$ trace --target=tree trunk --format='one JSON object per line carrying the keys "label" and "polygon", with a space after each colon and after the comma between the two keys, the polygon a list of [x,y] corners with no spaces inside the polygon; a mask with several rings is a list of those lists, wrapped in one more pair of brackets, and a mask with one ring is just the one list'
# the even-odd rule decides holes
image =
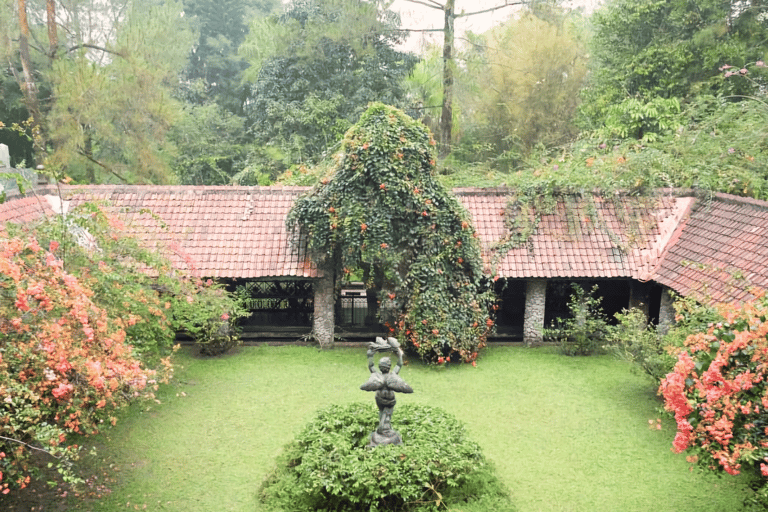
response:
{"label": "tree trunk", "polygon": [[55,0],[46,0],[46,6],[47,24],[49,43],[49,57],[51,60],[55,59],[58,49],[58,39],[55,15]]}
{"label": "tree trunk", "polygon": [[29,48],[30,33],[27,16],[26,0],[18,0],[18,15],[20,28],[19,45],[20,58],[24,75],[23,82],[19,79],[19,84],[23,94],[27,108],[32,118],[32,125],[33,145],[37,164],[43,164],[45,157],[45,151],[46,143],[44,133],[42,116],[39,105],[38,92],[34,78],[34,68],[32,64]]}
{"label": "tree trunk", "polygon": [[443,92],[442,109],[440,123],[440,140],[441,144],[439,153],[441,158],[448,156],[451,151],[452,135],[452,109],[454,81],[453,66],[453,58],[455,11],[455,0],[447,0],[443,10],[445,18],[444,31],[443,62]]}

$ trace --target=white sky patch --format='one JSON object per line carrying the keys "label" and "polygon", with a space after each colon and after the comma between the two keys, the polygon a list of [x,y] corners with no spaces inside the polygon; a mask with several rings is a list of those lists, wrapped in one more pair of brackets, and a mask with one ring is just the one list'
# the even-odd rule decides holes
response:
{"label": "white sky patch", "polygon": [[[442,29],[444,25],[444,15],[442,10],[432,8],[405,0],[395,0],[390,9],[400,13],[403,27],[412,30],[435,29]],[[485,32],[491,28],[506,21],[511,16],[520,11],[524,6],[517,5],[505,7],[500,9],[485,13],[458,18],[455,23],[456,39],[459,46],[464,33],[468,31],[479,34]],[[426,42],[442,42],[442,34],[438,32],[414,32],[404,46],[405,50],[420,53]],[[503,4],[505,0],[456,0],[456,13],[464,11],[468,13],[482,11]],[[583,7],[586,13],[590,13],[600,5],[601,0],[570,0],[564,4],[574,8]],[[432,0],[420,0],[424,3],[431,3]],[[442,4],[445,0],[437,0]]]}

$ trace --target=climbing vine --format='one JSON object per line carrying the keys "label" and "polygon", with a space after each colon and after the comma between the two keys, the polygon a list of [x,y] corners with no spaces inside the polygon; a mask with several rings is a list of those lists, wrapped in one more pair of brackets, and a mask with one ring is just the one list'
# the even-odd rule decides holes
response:
{"label": "climbing vine", "polygon": [[329,254],[339,274],[348,276],[361,269],[366,273],[368,292],[377,294],[380,304],[380,320],[426,361],[441,363],[450,359],[474,362],[494,323],[490,316],[494,299],[489,280],[484,276],[479,241],[468,214],[458,200],[435,179],[435,141],[425,127],[395,108],[380,104],[372,104],[356,125],[347,132],[331,173],[295,204],[288,217],[289,229],[308,236],[309,248],[317,259]]}
{"label": "climbing vine", "polygon": [[[515,193],[509,196],[503,215],[507,233],[505,237],[497,241],[492,247],[494,266],[508,251],[528,245],[531,250],[530,244],[544,216],[557,215],[568,230],[561,235],[574,239],[581,239],[585,233],[598,229],[604,232],[616,248],[623,252],[628,252],[633,245],[643,239],[642,235],[653,228],[655,221],[648,213],[654,202],[659,198],[655,195],[631,195],[613,190],[596,190],[588,192],[565,186],[558,186],[547,180],[535,180],[532,185],[515,188]],[[599,210],[610,211],[618,222],[621,229],[617,231],[616,226],[608,224]],[[598,201],[607,203],[600,208],[596,205]]]}

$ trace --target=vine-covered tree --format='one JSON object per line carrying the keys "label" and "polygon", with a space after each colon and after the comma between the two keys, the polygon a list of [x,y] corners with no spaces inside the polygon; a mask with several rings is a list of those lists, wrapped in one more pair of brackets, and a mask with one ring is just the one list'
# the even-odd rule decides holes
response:
{"label": "vine-covered tree", "polygon": [[365,273],[367,291],[379,299],[381,320],[425,360],[442,362],[449,358],[473,363],[493,324],[490,315],[493,299],[489,281],[483,272],[479,243],[468,214],[456,198],[435,179],[435,142],[425,127],[395,108],[379,103],[370,106],[355,126],[348,131],[342,143],[342,152],[330,176],[322,181],[307,195],[298,200],[289,214],[289,228],[307,235],[311,251],[319,258],[330,257],[337,275],[347,276],[361,270]]}

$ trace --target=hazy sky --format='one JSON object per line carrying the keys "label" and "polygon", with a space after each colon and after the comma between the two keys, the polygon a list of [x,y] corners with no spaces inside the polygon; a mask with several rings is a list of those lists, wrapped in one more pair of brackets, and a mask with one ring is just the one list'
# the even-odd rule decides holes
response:
{"label": "hazy sky", "polygon": [[[401,13],[403,27],[413,29],[442,28],[444,23],[442,11],[404,0],[395,0],[391,9]],[[512,6],[486,13],[457,19],[455,28],[458,36],[467,31],[478,33],[484,32],[496,24],[501,23],[520,10],[521,6]],[[503,4],[506,0],[456,0],[456,12],[464,11],[470,13]],[[423,37],[440,38],[441,33],[429,33],[421,34],[417,33],[412,35],[406,46],[410,51],[418,51]],[[601,0],[572,0],[565,4],[585,8],[589,13],[599,4]],[[419,0],[423,3],[431,3],[431,0]],[[435,0],[442,4],[446,0]]]}

